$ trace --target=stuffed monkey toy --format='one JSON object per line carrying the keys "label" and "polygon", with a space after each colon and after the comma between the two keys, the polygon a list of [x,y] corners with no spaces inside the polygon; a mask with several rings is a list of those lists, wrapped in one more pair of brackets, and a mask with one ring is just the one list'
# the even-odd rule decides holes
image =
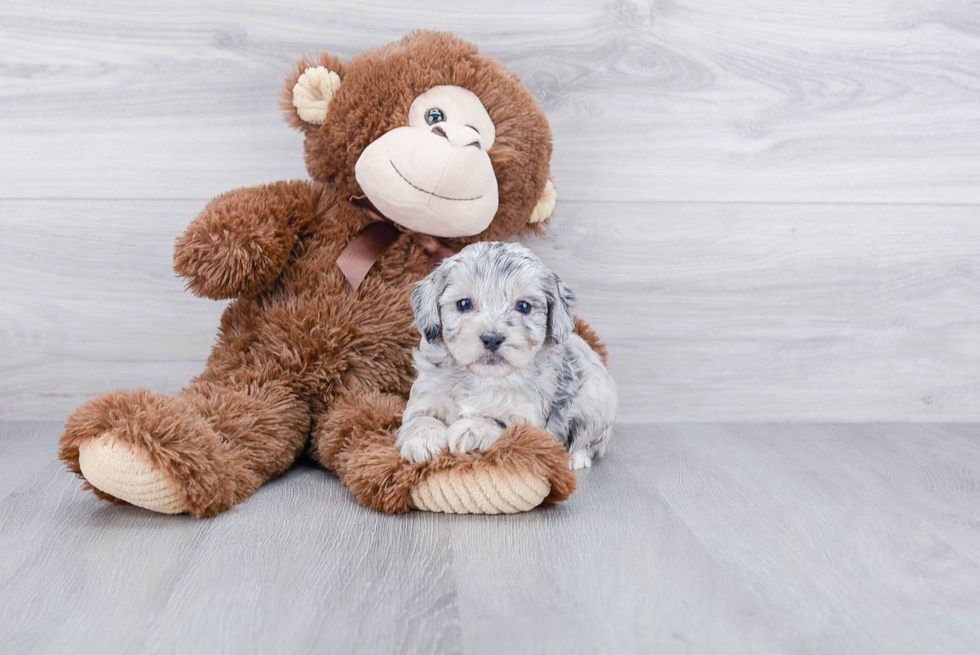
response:
{"label": "stuffed monkey toy", "polygon": [[[230,300],[205,370],[174,397],[139,389],[106,393],[84,403],[69,416],[60,443],[60,456],[99,498],[162,512],[212,516],[251,496],[263,483],[281,475],[303,454],[338,475],[360,503],[391,514],[416,509],[469,513],[515,512],[565,499],[576,487],[566,451],[546,431],[516,424],[488,451],[442,455],[414,465],[402,459],[393,441],[413,378],[411,351],[420,342],[407,296],[439,259],[471,242],[540,233],[556,205],[550,177],[551,133],[544,114],[516,75],[472,45],[446,33],[418,32],[344,62],[329,53],[302,59],[287,78],[282,103],[289,123],[305,135],[305,162],[311,178],[235,190],[213,198],[177,241],[173,267],[197,296]],[[602,351],[590,329],[580,322],[577,331]]]}

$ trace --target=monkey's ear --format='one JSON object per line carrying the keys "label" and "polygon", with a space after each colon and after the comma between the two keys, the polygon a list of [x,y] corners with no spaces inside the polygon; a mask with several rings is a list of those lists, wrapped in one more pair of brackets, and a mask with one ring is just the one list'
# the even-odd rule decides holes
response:
{"label": "monkey's ear", "polygon": [[548,308],[547,341],[555,344],[564,342],[574,330],[574,319],[572,311],[575,301],[575,294],[554,274],[552,280],[552,288],[546,293]]}
{"label": "monkey's ear", "polygon": [[287,120],[292,126],[305,131],[314,129],[326,122],[330,103],[340,86],[344,75],[343,67],[338,57],[326,53],[305,57],[298,62],[293,72],[287,77],[280,105],[285,112]]}
{"label": "monkey's ear", "polygon": [[553,213],[556,206],[557,196],[555,188],[552,182],[548,180],[541,196],[528,222],[532,224],[543,222],[550,218]]}
{"label": "monkey's ear", "polygon": [[444,267],[441,266],[415,285],[410,298],[415,318],[415,326],[428,342],[431,343],[441,338],[441,317],[439,309],[439,298],[445,289],[447,273]]}

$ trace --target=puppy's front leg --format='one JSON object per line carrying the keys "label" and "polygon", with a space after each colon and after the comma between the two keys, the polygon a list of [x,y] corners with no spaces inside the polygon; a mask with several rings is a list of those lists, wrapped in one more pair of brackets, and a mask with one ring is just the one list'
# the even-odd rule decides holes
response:
{"label": "puppy's front leg", "polygon": [[402,457],[413,463],[421,462],[432,457],[447,445],[447,425],[440,420],[431,416],[417,415],[404,422],[397,432],[396,445],[400,450]]}
{"label": "puppy's front leg", "polygon": [[504,422],[493,418],[480,416],[464,416],[450,425],[447,434],[447,440],[450,451],[457,452],[466,452],[477,449],[484,450],[493,444],[503,433],[507,426]]}
{"label": "puppy's front leg", "polygon": [[412,387],[409,399],[402,417],[402,425],[397,431],[395,444],[400,450],[402,456],[414,464],[433,457],[447,445],[447,426],[458,414],[458,409],[451,395],[444,392],[441,378],[437,371],[416,352],[416,366],[419,370],[419,375]]}

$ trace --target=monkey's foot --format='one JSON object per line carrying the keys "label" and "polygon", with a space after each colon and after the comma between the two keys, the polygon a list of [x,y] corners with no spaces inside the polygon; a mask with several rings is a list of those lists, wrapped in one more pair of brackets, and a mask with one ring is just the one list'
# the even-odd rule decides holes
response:
{"label": "monkey's foot", "polygon": [[85,479],[94,487],[105,493],[136,506],[160,513],[178,514],[190,511],[178,493],[176,485],[165,477],[152,463],[148,457],[129,446],[114,439],[111,431],[78,445],[78,463]]}

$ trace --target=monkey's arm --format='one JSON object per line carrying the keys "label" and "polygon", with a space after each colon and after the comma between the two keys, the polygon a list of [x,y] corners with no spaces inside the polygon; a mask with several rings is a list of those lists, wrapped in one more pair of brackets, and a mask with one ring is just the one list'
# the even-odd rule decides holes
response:
{"label": "monkey's arm", "polygon": [[296,241],[299,228],[313,217],[319,197],[319,185],[306,181],[288,181],[239,189],[222,194],[211,200],[176,242],[174,257],[174,268],[177,274],[188,279],[188,287],[197,295],[214,299],[221,299],[257,295],[279,276]]}
{"label": "monkey's arm", "polygon": [[584,340],[599,356],[603,364],[607,364],[608,350],[606,346],[600,339],[590,325],[580,318],[576,316],[574,319],[574,332]]}

